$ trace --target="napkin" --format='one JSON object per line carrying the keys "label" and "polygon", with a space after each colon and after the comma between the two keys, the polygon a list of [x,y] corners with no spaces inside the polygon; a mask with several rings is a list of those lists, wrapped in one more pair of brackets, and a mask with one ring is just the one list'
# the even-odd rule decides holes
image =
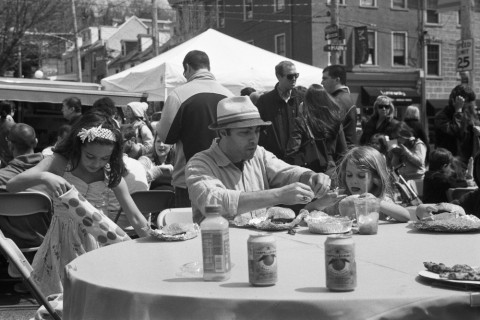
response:
{"label": "napkin", "polygon": [[99,243],[103,245],[107,245],[128,240],[131,238],[117,225],[105,215],[102,211],[97,209],[82,196],[74,186],[69,190],[58,198],[66,205],[68,212],[73,219],[84,226],[87,232],[96,238]]}

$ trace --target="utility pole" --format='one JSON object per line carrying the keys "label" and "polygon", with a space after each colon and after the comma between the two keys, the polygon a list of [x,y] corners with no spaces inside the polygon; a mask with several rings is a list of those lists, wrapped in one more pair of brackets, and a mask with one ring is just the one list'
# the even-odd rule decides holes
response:
{"label": "utility pole", "polygon": [[76,15],[75,0],[71,0],[72,7],[72,11],[74,27],[74,35],[76,56],[78,73],[78,81],[82,83],[82,79],[81,58],[80,49],[78,43],[78,31]]}
{"label": "utility pole", "polygon": [[159,52],[158,37],[158,11],[157,0],[152,0],[152,12],[153,16],[152,21],[152,43],[154,56],[158,56]]}
{"label": "utility pole", "polygon": [[[461,26],[461,40],[465,40],[472,39],[472,44],[473,48],[475,48],[475,42],[474,29],[475,31],[474,24],[475,22],[472,15],[474,8],[473,0],[462,0],[460,8]],[[463,82],[467,83],[471,88],[475,88],[474,85],[475,70],[470,71],[459,72]],[[473,50],[473,54],[470,63],[474,66],[475,49]]]}
{"label": "utility pole", "polygon": [[420,0],[417,4],[418,8],[417,12],[419,21],[418,26],[418,31],[420,42],[420,59],[421,67],[419,71],[420,82],[421,100],[420,116],[421,122],[422,127],[428,138],[429,134],[428,125],[428,121],[426,107],[426,72],[427,74],[426,65],[426,42],[425,21],[424,17],[425,11],[425,2]]}
{"label": "utility pole", "polygon": [[[339,9],[338,0],[331,0],[331,25],[336,25],[339,29]],[[331,62],[333,65],[338,64],[339,58],[339,54],[340,52],[336,50],[332,50],[331,53]],[[337,44],[338,40],[336,39],[332,39],[331,42],[333,44]]]}

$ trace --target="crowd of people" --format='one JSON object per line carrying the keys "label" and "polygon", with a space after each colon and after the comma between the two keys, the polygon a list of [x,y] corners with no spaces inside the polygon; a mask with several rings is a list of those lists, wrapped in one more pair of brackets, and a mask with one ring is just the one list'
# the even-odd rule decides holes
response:
{"label": "crowd of people", "polygon": [[[210,59],[204,52],[195,50],[186,55],[183,62],[186,83],[176,88],[168,95],[158,121],[152,121],[148,103],[137,101],[129,103],[122,111],[110,98],[102,98],[82,114],[81,101],[74,97],[65,100],[61,109],[67,124],[59,128],[56,142],[44,150],[36,150],[37,143],[34,127],[13,121],[15,109],[8,101],[0,104],[0,187],[3,191],[16,192],[32,189],[47,193],[54,201],[54,217],[39,217],[37,222],[28,222],[30,226],[37,224],[27,235],[13,234],[25,221],[2,221],[0,229],[20,245],[39,245],[40,249],[33,259],[34,277],[46,294],[63,292],[63,268],[76,257],[101,246],[82,226],[68,215],[58,198],[74,186],[86,199],[125,229],[131,226],[139,237],[147,236],[149,223],[135,205],[130,195],[137,190],[168,189],[175,191],[175,207],[193,207],[193,221],[203,221],[206,204],[219,203],[230,220],[249,220],[272,206],[286,206],[294,209],[321,210],[333,215],[338,214],[338,201],[349,195],[370,193],[382,200],[380,210],[384,219],[406,222],[411,217],[396,193],[396,173],[406,179],[424,180],[424,202],[447,202],[446,193],[449,188],[470,185],[480,181],[480,164],[479,147],[480,125],[475,104],[476,94],[467,85],[459,85],[452,90],[448,104],[435,118],[435,145],[431,146],[428,136],[421,125],[419,108],[413,104],[406,109],[404,119],[399,119],[392,99],[386,96],[377,96],[371,117],[357,126],[357,108],[350,95],[345,69],[339,65],[327,66],[319,77],[319,83],[305,87],[297,86],[298,73],[295,64],[289,61],[281,61],[273,71],[278,81],[271,91],[263,93],[247,86],[238,97],[217,82],[210,70]],[[479,215],[478,191],[455,200],[467,213]],[[358,128],[362,133],[357,140]]]}

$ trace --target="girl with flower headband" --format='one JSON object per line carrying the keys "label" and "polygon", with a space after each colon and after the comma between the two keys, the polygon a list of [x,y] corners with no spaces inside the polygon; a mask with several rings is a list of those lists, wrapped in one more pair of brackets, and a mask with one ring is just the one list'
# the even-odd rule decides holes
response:
{"label": "girl with flower headband", "polygon": [[39,186],[52,197],[54,206],[54,213],[49,230],[33,261],[34,277],[46,295],[63,292],[63,285],[64,267],[75,258],[87,252],[99,248],[100,244],[92,235],[88,234],[83,225],[70,217],[66,208],[58,198],[74,186],[84,198],[100,210],[108,207],[108,188],[112,189],[129,221],[139,236],[147,236],[147,230],[142,229],[147,226],[147,222],[134,203],[128,191],[127,186],[122,176],[124,172],[123,154],[122,147],[123,139],[121,134],[113,120],[103,115],[96,113],[87,113],[73,127],[70,135],[55,148],[54,155],[43,160],[36,166],[18,175],[7,183],[8,192],[19,192],[32,187]]}

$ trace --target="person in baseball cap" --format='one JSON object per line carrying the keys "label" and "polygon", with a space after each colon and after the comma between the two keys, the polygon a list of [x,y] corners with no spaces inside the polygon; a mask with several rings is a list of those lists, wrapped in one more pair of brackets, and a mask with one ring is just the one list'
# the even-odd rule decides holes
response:
{"label": "person in baseball cap", "polygon": [[308,169],[288,164],[278,158],[272,153],[258,145],[260,130],[272,122],[262,120],[257,108],[247,96],[225,98],[218,103],[216,121],[209,125],[209,129],[217,131],[218,138],[214,140],[210,148],[196,154],[188,161],[185,171],[186,181],[193,210],[193,217],[195,222],[201,222],[205,214],[205,206],[214,202],[220,204],[224,209],[224,213],[227,218],[242,223],[254,217],[265,214],[265,208],[282,204],[287,205],[305,204],[309,202],[315,197],[322,197],[328,192],[330,185],[330,179],[326,174],[316,173]]}

